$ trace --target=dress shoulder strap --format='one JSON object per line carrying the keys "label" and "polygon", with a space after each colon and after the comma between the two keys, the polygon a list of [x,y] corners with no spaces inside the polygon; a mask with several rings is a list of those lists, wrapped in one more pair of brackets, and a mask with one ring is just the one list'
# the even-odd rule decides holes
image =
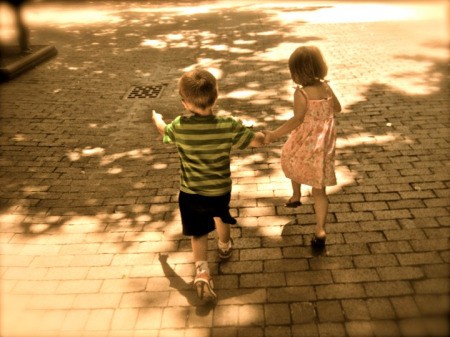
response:
{"label": "dress shoulder strap", "polygon": [[327,94],[327,97],[330,98],[333,96],[333,93],[331,88],[328,83],[330,81],[323,81],[324,87],[325,85],[325,90]]}
{"label": "dress shoulder strap", "polygon": [[309,100],[308,96],[304,89],[299,86],[297,86],[296,89],[296,91],[300,92],[305,98],[307,102]]}

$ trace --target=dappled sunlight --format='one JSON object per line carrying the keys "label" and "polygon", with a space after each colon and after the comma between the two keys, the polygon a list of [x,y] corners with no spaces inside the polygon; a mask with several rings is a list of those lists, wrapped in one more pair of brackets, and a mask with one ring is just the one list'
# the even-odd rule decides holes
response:
{"label": "dappled sunlight", "polygon": [[[208,69],[219,81],[218,115],[234,117],[255,131],[273,130],[293,116],[293,95],[296,87],[291,79],[287,62],[292,51],[302,44],[314,44],[321,48],[329,65],[329,79],[343,107],[343,112],[337,116],[336,173],[337,185],[326,188],[330,197],[330,218],[344,228],[335,230],[330,238],[333,246],[342,245],[360,225],[358,216],[377,211],[368,209],[382,203],[364,203],[400,176],[430,182],[440,171],[429,169],[418,154],[441,155],[445,150],[445,140],[434,143],[424,138],[434,130],[426,123],[438,114],[447,79],[443,76],[449,54],[440,21],[435,32],[424,31],[418,24],[387,25],[386,21],[419,20],[423,17],[442,19],[442,14],[418,4],[376,4],[349,2],[276,2],[243,0],[181,5],[177,2],[141,2],[133,8],[125,1],[97,4],[93,1],[63,5],[40,3],[26,12],[37,41],[58,45],[59,56],[24,79],[30,90],[49,77],[47,84],[24,98],[15,99],[6,117],[19,123],[3,135],[10,158],[1,158],[7,180],[7,201],[0,215],[3,231],[10,242],[50,249],[63,250],[65,258],[96,256],[96,260],[84,262],[90,279],[101,283],[103,296],[107,275],[95,275],[96,263],[104,263],[106,272],[120,270],[112,279],[120,285],[113,292],[124,293],[108,312],[118,308],[155,315],[181,322],[178,331],[183,334],[182,326],[201,324],[205,329],[214,328],[222,315],[217,311],[204,318],[186,306],[193,305],[186,296],[196,295],[191,286],[192,259],[188,237],[183,236],[177,200],[179,188],[179,159],[175,146],[166,145],[151,124],[148,113],[153,109],[162,113],[167,123],[182,111],[177,85],[181,73],[197,68]],[[239,334],[263,315],[268,294],[280,285],[265,284],[267,272],[279,277],[277,262],[305,254],[313,228],[313,200],[310,186],[301,185],[304,207],[289,209],[282,206],[291,192],[291,184],[281,170],[280,157],[285,137],[275,144],[233,152],[231,162],[233,185],[231,211],[240,224],[231,228],[237,251],[232,261],[240,268],[255,267],[252,262],[255,246],[268,251],[279,249],[282,257],[268,257],[277,261],[257,261],[263,269],[242,274],[230,273],[226,264],[212,263],[222,308],[231,304],[255,304],[262,312],[243,307],[235,333]],[[129,85],[163,83],[167,86],[157,99],[123,99]],[[210,236],[209,248],[217,258],[216,237]],[[32,115],[19,115],[23,106],[33,106]],[[397,220],[377,222],[378,218],[373,221],[379,227],[402,221]],[[420,190],[419,183],[407,183],[405,189]],[[140,281],[148,281],[147,287],[128,289]],[[244,285],[255,274],[256,285]],[[168,254],[170,263],[165,262],[158,253]],[[240,296],[246,293],[256,292],[256,297]],[[367,207],[367,211],[357,213],[357,207]],[[341,221],[343,212],[351,220]],[[182,312],[170,310],[184,305]],[[378,227],[370,234],[381,234]]]}
{"label": "dappled sunlight", "polygon": [[82,157],[101,156],[105,151],[105,149],[98,147],[92,148],[94,147],[87,147],[83,149],[76,149],[67,152],[67,157],[72,161],[77,161],[81,159]]}
{"label": "dappled sunlight", "polygon": [[251,6],[254,9],[264,10],[272,14],[277,20],[286,24],[291,24],[297,22],[306,22],[318,24],[353,23],[369,22],[392,21],[435,19],[446,20],[446,5],[444,1],[431,4],[419,3],[397,3],[393,4],[377,3],[340,3],[338,7],[332,3],[319,3],[314,7],[310,7],[303,5],[298,5],[294,7],[291,3],[285,4],[270,4],[264,3]]}
{"label": "dappled sunlight", "polygon": [[[374,144],[381,145],[393,142],[399,139],[399,135],[388,134],[384,135],[375,135],[368,133],[363,134],[355,133],[355,134],[347,136],[344,138],[338,138],[336,144],[336,148],[349,148],[357,146],[366,145],[370,145]],[[404,138],[403,142],[408,143],[412,141]]]}
{"label": "dappled sunlight", "polygon": [[282,42],[275,47],[262,51],[258,51],[254,53],[250,60],[259,61],[266,61],[264,62],[273,61],[282,61],[287,62],[292,51],[296,49],[300,45],[295,42]]}
{"label": "dappled sunlight", "polygon": [[337,185],[327,187],[327,193],[330,194],[337,194],[342,192],[342,187],[352,185],[354,184],[356,180],[360,175],[360,173],[358,172],[353,171],[349,170],[347,166],[341,164],[340,160],[336,160],[336,164],[335,171],[337,181]]}
{"label": "dappled sunlight", "polygon": [[67,10],[67,6],[62,7],[55,5],[50,5],[36,9],[35,8],[26,11],[25,17],[28,23],[33,26],[42,25],[58,25],[64,28],[70,27],[76,25],[88,25],[104,23],[113,24],[119,23],[123,20],[120,15],[112,9],[110,10],[104,8],[98,9],[81,8],[78,6],[74,6],[71,10]]}
{"label": "dappled sunlight", "polygon": [[224,96],[225,98],[240,99],[246,100],[251,98],[257,95],[259,95],[259,91],[252,90],[246,89],[239,89],[228,93]]}
{"label": "dappled sunlight", "polygon": [[[202,68],[210,72],[219,80],[223,78],[224,73],[222,69],[221,70],[222,64],[226,62],[226,60],[221,58],[220,59],[202,58],[197,58],[197,63],[189,65],[183,69],[183,72],[188,72],[193,70],[197,68]],[[220,87],[220,82],[219,85]]]}
{"label": "dappled sunlight", "polygon": [[152,152],[151,148],[144,148],[142,149],[135,149],[128,151],[109,155],[105,155],[101,158],[100,162],[100,166],[104,166],[109,165],[114,162],[118,160],[123,158],[138,159],[145,160],[149,161],[152,160],[152,156],[149,156]]}
{"label": "dappled sunlight", "polygon": [[197,48],[209,49],[219,51],[227,50],[230,48],[226,45],[212,45],[217,37],[217,35],[209,31],[191,30],[183,30],[176,33],[170,33],[166,35],[160,35],[156,36],[151,39],[145,39],[141,42],[141,46],[164,50],[176,48],[180,48],[199,49]]}

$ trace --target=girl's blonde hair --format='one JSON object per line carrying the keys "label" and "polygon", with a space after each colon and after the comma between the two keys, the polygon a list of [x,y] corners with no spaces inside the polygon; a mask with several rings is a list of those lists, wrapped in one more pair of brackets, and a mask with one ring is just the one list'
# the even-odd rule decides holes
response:
{"label": "girl's blonde hair", "polygon": [[296,83],[302,86],[312,85],[319,80],[324,80],[327,74],[328,68],[320,50],[314,46],[301,46],[292,53],[289,59],[289,67],[292,80]]}
{"label": "girl's blonde hair", "polygon": [[179,93],[183,100],[190,103],[198,108],[205,109],[213,106],[217,99],[218,95],[218,88],[216,79],[209,71],[198,69],[196,69],[184,74],[179,81]]}

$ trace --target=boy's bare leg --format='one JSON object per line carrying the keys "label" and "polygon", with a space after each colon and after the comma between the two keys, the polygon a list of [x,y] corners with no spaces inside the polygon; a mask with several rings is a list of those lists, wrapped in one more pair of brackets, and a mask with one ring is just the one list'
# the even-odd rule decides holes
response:
{"label": "boy's bare leg", "polygon": [[208,238],[208,235],[205,235],[201,236],[192,236],[191,239],[191,243],[194,259],[195,262],[200,261],[207,261]]}
{"label": "boy's bare leg", "polygon": [[224,223],[221,219],[220,217],[214,217],[215,224],[218,237],[220,242],[224,243],[228,243],[230,240],[230,232],[231,232],[230,228],[230,224]]}
{"label": "boy's bare leg", "polygon": [[191,238],[191,242],[195,263],[196,271],[196,275],[194,281],[194,285],[196,289],[198,297],[203,300],[210,301],[214,301],[217,299],[217,295],[214,291],[214,287],[211,276],[207,260],[208,240],[208,235],[201,236],[194,236]]}
{"label": "boy's bare leg", "polygon": [[231,235],[230,224],[223,222],[220,217],[215,217],[214,219],[216,227],[217,234],[219,239],[218,242],[219,256],[222,261],[227,260],[231,257],[232,251],[232,246]]}
{"label": "boy's bare leg", "polygon": [[316,222],[317,220],[315,231],[315,236],[321,238],[326,236],[325,226],[328,209],[328,199],[326,193],[325,188],[318,189],[316,188],[312,188],[312,194],[314,198],[314,207],[316,215]]}

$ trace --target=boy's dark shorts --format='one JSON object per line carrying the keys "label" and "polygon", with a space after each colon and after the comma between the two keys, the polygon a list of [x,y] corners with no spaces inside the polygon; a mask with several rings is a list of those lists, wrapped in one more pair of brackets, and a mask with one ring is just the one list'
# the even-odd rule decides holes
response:
{"label": "boy's dark shorts", "polygon": [[220,217],[224,223],[236,224],[236,220],[232,218],[229,212],[229,205],[231,196],[231,192],[222,196],[204,196],[196,194],[191,194],[180,191],[179,198],[179,206],[181,215],[183,230],[183,234],[189,236],[203,236],[215,230],[215,226],[214,217]]}

